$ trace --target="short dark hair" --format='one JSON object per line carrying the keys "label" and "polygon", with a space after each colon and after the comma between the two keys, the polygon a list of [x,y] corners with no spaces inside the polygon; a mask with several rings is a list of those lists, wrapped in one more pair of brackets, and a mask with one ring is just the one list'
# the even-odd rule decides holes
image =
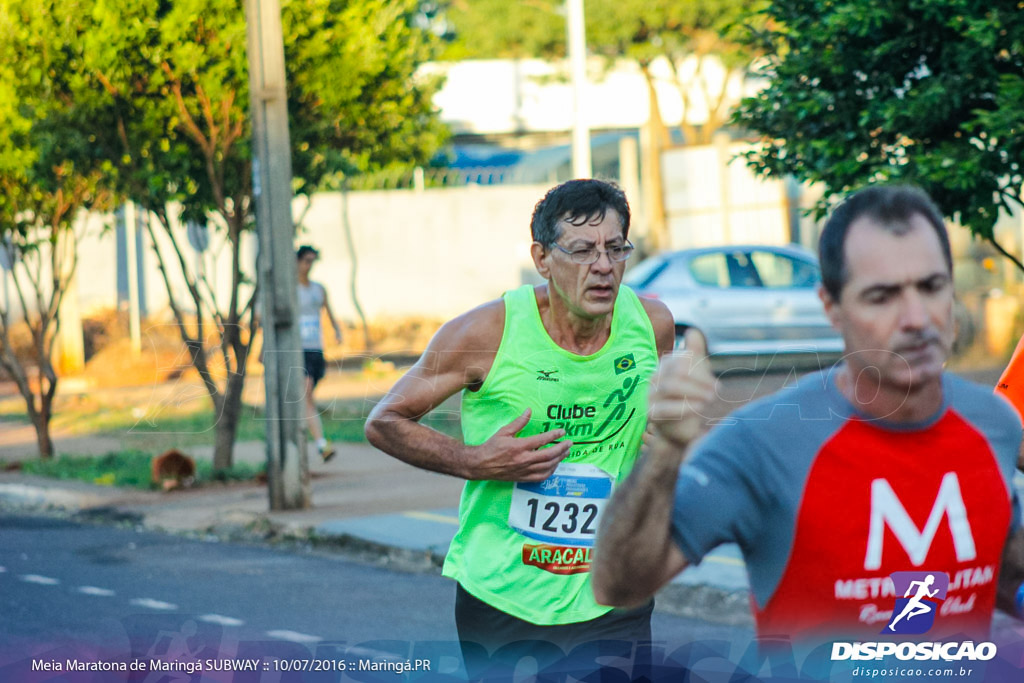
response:
{"label": "short dark hair", "polygon": [[630,212],[625,193],[614,182],[592,179],[579,179],[565,182],[553,188],[536,204],[531,221],[531,231],[533,240],[546,247],[550,246],[562,235],[557,223],[564,219],[578,225],[595,218],[602,220],[609,209],[614,209],[618,215],[622,226],[623,238],[627,238],[630,221]]}
{"label": "short dark hair", "polygon": [[297,260],[301,259],[308,254],[311,253],[313,254],[315,258],[319,258],[319,251],[313,247],[309,245],[302,245],[297,249],[296,256]]}
{"label": "short dark hair", "polygon": [[845,240],[851,224],[861,217],[871,218],[887,230],[897,235],[905,234],[909,229],[909,221],[915,214],[924,217],[932,227],[939,240],[949,273],[952,274],[952,257],[948,235],[942,214],[930,197],[920,188],[907,185],[873,186],[859,191],[846,199],[833,211],[824,228],[819,241],[819,258],[824,288],[833,300],[838,301],[843,287],[848,279],[844,250]]}

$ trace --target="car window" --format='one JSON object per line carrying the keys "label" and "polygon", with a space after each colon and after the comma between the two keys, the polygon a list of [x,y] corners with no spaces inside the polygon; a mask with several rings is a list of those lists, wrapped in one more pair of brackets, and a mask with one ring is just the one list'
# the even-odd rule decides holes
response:
{"label": "car window", "polygon": [[725,254],[721,253],[710,253],[694,257],[689,264],[690,274],[697,283],[702,286],[723,288],[729,286],[729,274]]}
{"label": "car window", "polygon": [[729,277],[729,286],[735,288],[753,288],[762,286],[761,280],[753,263],[750,259],[749,253],[741,251],[727,253],[725,256]]}
{"label": "car window", "polygon": [[786,255],[765,251],[752,251],[751,260],[756,267],[760,279],[764,286],[770,288],[808,288],[816,286],[820,279],[820,274],[818,268],[814,263]]}

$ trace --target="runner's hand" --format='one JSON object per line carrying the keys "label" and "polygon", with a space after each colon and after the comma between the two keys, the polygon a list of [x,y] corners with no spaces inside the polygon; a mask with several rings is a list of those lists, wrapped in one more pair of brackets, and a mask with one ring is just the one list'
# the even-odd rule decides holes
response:
{"label": "runner's hand", "polygon": [[548,445],[565,436],[565,429],[557,429],[527,437],[516,436],[528,423],[531,411],[527,409],[523,414],[507,425],[501,428],[483,444],[469,448],[465,465],[466,479],[526,482],[540,482],[551,476],[560,462],[568,455],[572,442],[566,439],[548,447]]}
{"label": "runner's hand", "polygon": [[707,357],[706,343],[702,334],[696,330],[687,330],[685,338],[685,350],[668,355],[662,358],[650,392],[649,422],[660,436],[675,445],[684,448],[701,434],[706,419],[703,413],[714,397],[714,380]]}

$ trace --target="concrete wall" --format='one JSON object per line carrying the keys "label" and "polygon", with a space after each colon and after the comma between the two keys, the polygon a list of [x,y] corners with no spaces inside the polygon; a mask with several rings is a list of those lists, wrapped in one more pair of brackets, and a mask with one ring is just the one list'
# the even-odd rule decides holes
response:
{"label": "concrete wall", "polygon": [[[306,211],[306,199],[296,199],[294,214],[303,221],[296,243],[311,243],[321,250],[321,261],[314,267],[313,277],[326,285],[336,314],[353,322],[357,317],[350,293],[350,279],[355,265],[357,290],[365,313],[372,320],[414,316],[444,320],[524,283],[539,281],[529,256],[529,223],[533,207],[548,189],[546,185],[468,186],[454,188],[357,192],[349,193],[349,214],[356,260],[351,259],[342,220],[342,195],[335,193],[317,194]],[[821,191],[798,187],[800,196],[788,199],[785,183],[756,179],[740,161],[731,161],[740,149],[739,145],[671,149],[664,154],[665,198],[673,249],[719,243],[788,243],[794,235],[807,247],[815,249],[819,227],[810,217],[798,217],[790,203],[808,207]],[[78,298],[82,315],[118,306],[117,272],[119,268],[114,216],[86,216],[85,236],[80,245]],[[958,288],[986,292],[995,283],[1020,281],[1010,264],[983,245],[971,241],[962,227],[950,226],[956,250]],[[202,268],[220,297],[227,297],[230,257],[223,235],[212,231],[209,249],[200,257],[188,245],[183,226],[175,226],[175,238],[185,246],[187,268]],[[150,246],[141,253],[147,310],[152,317],[167,316],[167,294]],[[996,234],[1012,252],[1019,254],[1024,218],[1004,215]],[[158,228],[158,241],[169,262],[172,285],[180,302],[190,302],[167,236]],[[247,235],[241,253],[251,275],[256,253],[255,239]]]}
{"label": "concrete wall", "polygon": [[725,244],[786,244],[790,242],[790,222],[785,182],[777,180],[764,180],[756,177],[736,155],[745,149],[745,145],[720,142],[716,145],[684,147],[667,150],[662,155],[664,197],[667,225],[672,246],[677,249]]}
{"label": "concrete wall", "polygon": [[[342,196],[338,193],[317,194],[307,211],[305,198],[295,199],[294,216],[303,219],[296,242],[314,244],[321,252],[321,258],[311,276],[326,285],[336,314],[352,321],[357,315],[350,294],[350,280],[355,265],[357,290],[364,311],[370,319],[409,316],[447,318],[473,307],[523,283],[538,281],[530,256],[530,220],[535,203],[542,197],[548,186],[510,185],[502,186],[362,192],[349,193],[349,215],[355,259],[351,258],[342,218]],[[118,306],[117,273],[119,267],[114,215],[88,215],[80,252],[78,295],[83,314]],[[193,272],[201,268],[220,300],[226,301],[230,280],[230,252],[221,232],[210,231],[210,245],[201,256],[189,246],[184,226],[175,226],[174,238],[184,246],[186,266]],[[147,234],[139,266],[145,280],[146,308],[155,316],[168,312],[166,288]],[[175,297],[187,309],[191,301],[167,234],[157,225],[157,241],[166,260]],[[255,239],[247,234],[242,246],[243,262],[251,275],[256,255]]]}
{"label": "concrete wall", "polygon": [[548,187],[529,185],[479,186],[444,189],[378,191],[349,193],[349,216],[356,259],[350,257],[343,227],[342,197],[338,192],[316,195],[297,238],[298,243],[311,243],[321,250],[321,260],[314,266],[312,277],[327,286],[335,312],[350,319],[356,315],[348,288],[355,265],[358,296],[368,318],[414,315],[447,318],[499,296],[507,289],[538,280],[529,252],[531,241],[529,226],[533,208]]}

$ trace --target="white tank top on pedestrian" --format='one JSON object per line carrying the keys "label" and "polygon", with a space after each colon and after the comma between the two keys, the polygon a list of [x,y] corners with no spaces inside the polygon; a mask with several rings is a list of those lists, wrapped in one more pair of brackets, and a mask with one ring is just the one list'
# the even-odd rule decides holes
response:
{"label": "white tank top on pedestrian", "polygon": [[298,284],[298,306],[301,343],[303,350],[323,350],[321,322],[320,312],[324,304],[326,295],[323,286],[318,283],[311,281],[308,285]]}

